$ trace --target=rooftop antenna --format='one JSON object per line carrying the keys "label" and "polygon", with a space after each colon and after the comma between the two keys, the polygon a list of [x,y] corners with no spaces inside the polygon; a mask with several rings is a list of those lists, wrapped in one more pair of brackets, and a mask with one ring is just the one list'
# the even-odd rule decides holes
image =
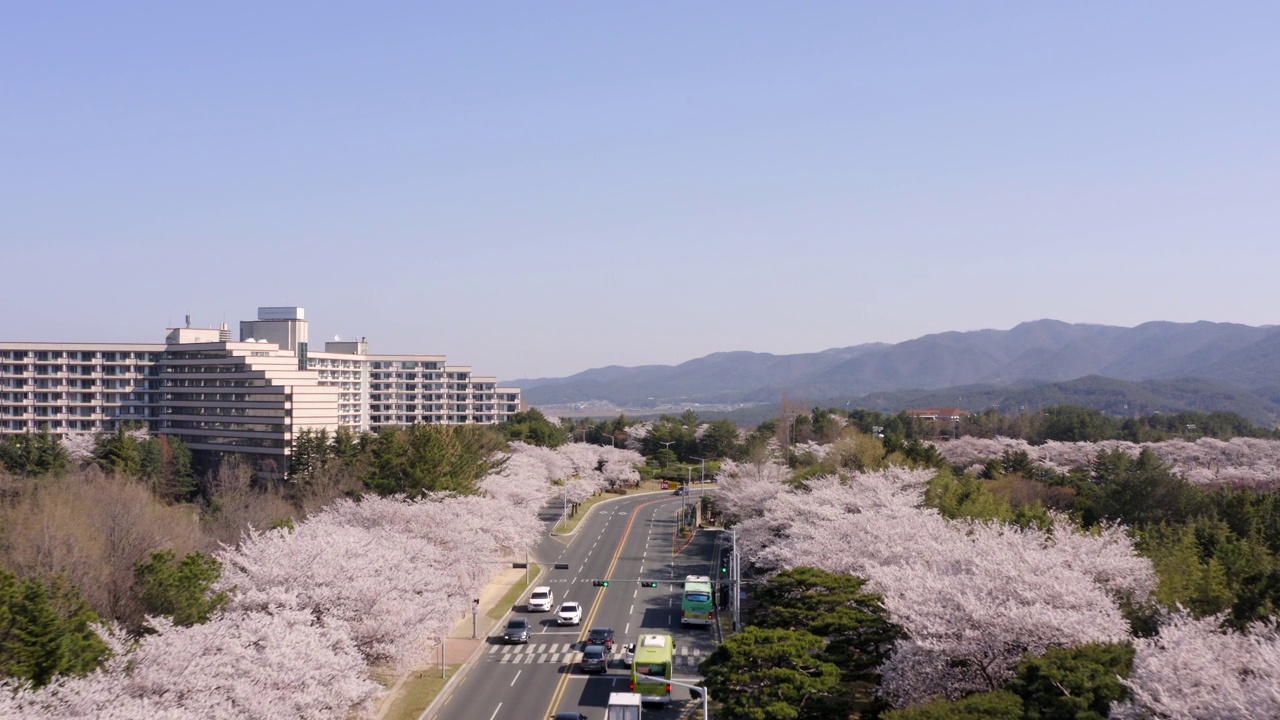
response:
{"label": "rooftop antenna", "polygon": [[185,315],[185,327],[189,329],[191,326],[191,316],[192,315],[189,314]]}

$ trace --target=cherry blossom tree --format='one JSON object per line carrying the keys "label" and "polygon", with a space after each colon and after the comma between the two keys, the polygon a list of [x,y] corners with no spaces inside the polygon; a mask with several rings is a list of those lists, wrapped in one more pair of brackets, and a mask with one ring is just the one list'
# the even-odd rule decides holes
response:
{"label": "cherry blossom tree", "polygon": [[1280,632],[1274,623],[1253,626],[1243,633],[1221,630],[1221,616],[1198,619],[1181,613],[1167,620],[1156,637],[1135,640],[1136,653],[1133,670],[1126,684],[1134,695],[1132,700],[1113,706],[1111,716],[1123,720],[1154,718],[1248,720],[1280,717]]}
{"label": "cherry blossom tree", "polygon": [[236,590],[231,603],[238,609],[263,611],[275,607],[309,610],[322,620],[346,623],[358,650],[371,662],[387,662],[402,668],[422,659],[427,647],[424,639],[444,635],[456,620],[455,613],[463,599],[471,597],[498,569],[495,562],[520,552],[537,538],[540,528],[533,514],[492,498],[428,496],[412,503],[396,498],[366,498],[358,503],[344,499],[292,529],[248,533],[236,548],[228,548],[219,556],[225,567],[221,587]]}
{"label": "cherry blossom tree", "polygon": [[1011,677],[1023,654],[1041,652],[1050,647],[1123,640],[1130,631],[1117,603],[1124,598],[1146,598],[1156,586],[1150,563],[1136,555],[1128,538],[1118,527],[1105,528],[1095,535],[1077,534],[1063,518],[1050,532],[966,521],[949,521],[922,504],[924,487],[932,473],[898,468],[846,476],[809,479],[808,490],[786,488],[734,467],[740,475],[722,480],[721,498],[742,521],[738,526],[738,548],[760,566],[782,569],[805,565],[869,578],[868,590],[881,593],[894,621],[909,632],[884,667],[882,692],[897,705],[997,688]]}
{"label": "cherry blossom tree", "polygon": [[772,461],[757,463],[741,463],[731,460],[724,460],[715,478],[720,488],[717,503],[721,511],[731,518],[744,519],[762,514],[774,497],[786,489],[783,483],[790,475],[788,468],[780,463]]}
{"label": "cherry blossom tree", "polygon": [[315,719],[341,718],[383,692],[368,676],[367,666],[341,623],[327,624],[306,611],[275,608],[267,612],[232,612],[217,616],[209,623],[179,628],[158,617],[151,620],[158,632],[130,645],[122,641],[118,633],[103,632],[113,643],[116,654],[103,669],[83,678],[69,678],[36,692],[28,688],[0,687],[0,718],[155,718],[181,720],[200,718],[243,718],[267,720],[284,717]]}
{"label": "cherry blossom tree", "polygon": [[1193,442],[1173,440],[1142,444],[1113,440],[1098,442],[1047,442],[1042,445],[1032,445],[1023,440],[1001,437],[991,439],[966,436],[934,445],[941,455],[952,465],[973,466],[1008,452],[1025,452],[1035,464],[1060,472],[1088,468],[1100,453],[1118,450],[1136,458],[1143,448],[1149,449],[1173,471],[1193,484],[1206,487],[1226,487],[1267,491],[1280,490],[1280,440],[1239,437],[1226,441],[1203,437]]}
{"label": "cherry blossom tree", "polygon": [[92,433],[68,433],[60,436],[59,440],[70,461],[77,465],[87,462],[93,454],[96,448],[96,435]]}

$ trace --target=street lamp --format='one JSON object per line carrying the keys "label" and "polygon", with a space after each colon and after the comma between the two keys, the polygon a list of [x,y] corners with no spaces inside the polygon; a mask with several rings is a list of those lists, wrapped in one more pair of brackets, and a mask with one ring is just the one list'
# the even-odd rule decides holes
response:
{"label": "street lamp", "polygon": [[608,438],[611,442],[611,446],[616,447],[615,437],[610,433],[610,434],[603,435],[603,436]]}
{"label": "street lamp", "polygon": [[701,476],[700,483],[705,487],[705,465],[706,459],[698,457],[691,457],[691,459],[700,461],[701,465]]}
{"label": "street lamp", "polygon": [[[669,446],[676,443],[678,441],[657,441],[664,446],[664,449],[669,449]],[[678,455],[677,458],[678,460]]]}

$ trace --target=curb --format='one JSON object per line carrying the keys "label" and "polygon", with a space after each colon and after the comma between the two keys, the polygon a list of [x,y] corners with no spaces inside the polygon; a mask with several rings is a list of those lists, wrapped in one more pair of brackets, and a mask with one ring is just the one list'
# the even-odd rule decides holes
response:
{"label": "curb", "polygon": [[[486,644],[482,642],[460,666],[453,676],[449,678],[436,696],[418,717],[418,720],[426,720],[438,705],[450,698],[456,683],[460,682],[475,664],[476,657],[480,655]],[[530,587],[536,581],[541,579],[547,571],[542,565],[538,565],[539,570],[537,575],[530,580]],[[515,609],[510,607],[505,614],[495,622],[495,627],[502,625]]]}

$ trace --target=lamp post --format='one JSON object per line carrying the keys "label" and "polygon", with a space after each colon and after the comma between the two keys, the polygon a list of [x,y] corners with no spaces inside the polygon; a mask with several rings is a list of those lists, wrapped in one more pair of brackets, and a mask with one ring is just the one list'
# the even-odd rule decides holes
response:
{"label": "lamp post", "polygon": [[697,457],[691,457],[691,459],[700,461],[701,465],[701,473],[700,484],[705,488],[705,465],[706,459]]}
{"label": "lamp post", "polygon": [[567,524],[567,479],[563,481],[562,488],[563,507],[561,524]]}
{"label": "lamp post", "polygon": [[665,449],[669,449],[669,446],[676,443],[678,441],[659,441],[659,444],[663,445]]}
{"label": "lamp post", "polygon": [[603,436],[608,438],[611,442],[611,446],[616,447],[615,437],[610,433]]}

